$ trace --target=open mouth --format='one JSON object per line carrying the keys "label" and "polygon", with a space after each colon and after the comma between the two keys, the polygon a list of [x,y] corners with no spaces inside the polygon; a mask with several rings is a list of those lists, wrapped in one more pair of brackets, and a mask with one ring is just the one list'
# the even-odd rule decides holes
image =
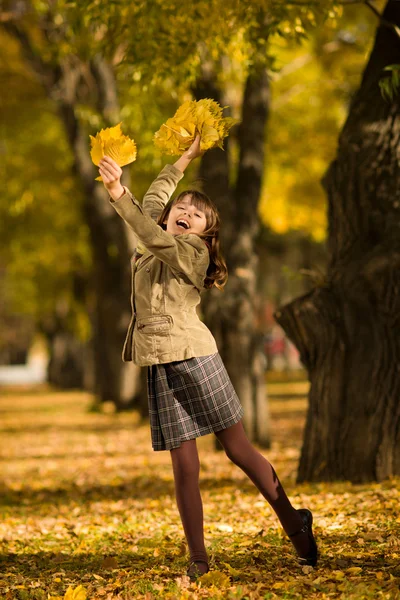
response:
{"label": "open mouth", "polygon": [[180,227],[186,230],[188,230],[190,227],[189,223],[185,220],[184,219],[180,219],[176,221],[176,225],[177,223],[178,227]]}

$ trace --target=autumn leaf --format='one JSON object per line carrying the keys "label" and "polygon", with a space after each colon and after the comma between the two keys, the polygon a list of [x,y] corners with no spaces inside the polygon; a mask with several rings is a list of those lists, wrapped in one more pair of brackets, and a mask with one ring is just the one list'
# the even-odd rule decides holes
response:
{"label": "autumn leaf", "polygon": [[241,571],[232,567],[229,563],[223,562],[222,564],[225,566],[231,576],[235,578],[240,577],[242,573]]}
{"label": "autumn leaf", "polygon": [[104,569],[110,569],[110,570],[118,568],[118,564],[115,558],[113,557],[106,557],[102,562],[101,567]]}
{"label": "autumn leaf", "polygon": [[[90,135],[91,144],[91,148],[90,152],[93,163],[98,166],[101,159],[105,156],[109,156],[121,167],[135,161],[137,154],[137,148],[135,142],[127,136],[122,133],[121,127],[121,123],[115,126],[103,129],[94,137]],[[102,181],[102,178],[98,176],[97,181]]]}
{"label": "autumn leaf", "polygon": [[205,574],[198,578],[205,587],[214,586],[218,588],[226,588],[230,586],[230,581],[229,577],[225,574],[219,571],[215,570]]}
{"label": "autumn leaf", "polygon": [[[8,494],[16,494],[19,503],[3,507],[3,543],[10,558],[0,576],[1,585],[11,588],[4,597],[25,599],[30,594],[38,600],[80,600],[79,591],[90,600],[133,598],[144,599],[214,600],[225,598],[264,598],[372,600],[379,597],[400,600],[398,571],[400,534],[399,519],[400,480],[354,485],[347,482],[289,485],[294,504],[312,506],[315,517],[315,533],[322,557],[316,568],[297,564],[296,553],[289,540],[280,537],[281,527],[275,515],[261,499],[257,503],[252,483],[244,479],[232,462],[223,462],[206,436],[200,439],[209,477],[218,478],[223,485],[204,490],[210,516],[206,531],[210,571],[192,583],[186,574],[189,558],[187,545],[178,521],[178,510],[173,497],[170,458],[167,454],[156,458],[160,477],[154,477],[154,459],[150,453],[147,426],[136,424],[131,414],[119,415],[117,429],[114,415],[87,413],[87,394],[80,392],[22,392],[18,390],[1,394],[4,444],[2,450],[11,466],[7,470]],[[268,374],[271,411],[274,419],[277,447],[269,452],[286,478],[293,474],[300,454],[302,429],[306,420],[308,383],[276,380],[276,374]],[[119,453],[110,463],[97,453],[106,436],[107,443]],[[22,527],[29,532],[24,544],[29,552],[15,553]],[[77,451],[82,454],[66,464],[65,458],[71,451],[71,438]],[[42,562],[40,553],[50,541],[52,553]],[[63,512],[53,500],[56,491],[67,508]],[[54,422],[66,429],[54,435]],[[77,479],[83,484],[78,492],[74,486]],[[32,421],[41,426],[31,433]],[[121,437],[120,425],[129,433]],[[22,478],[24,503],[20,503]],[[132,499],[137,489],[146,491]],[[360,546],[356,539],[365,539],[365,544]],[[99,479],[105,487],[99,492]],[[56,467],[49,465],[49,454]],[[134,425],[135,437],[129,434]],[[73,529],[79,537],[69,535]],[[43,504],[39,511],[38,497]],[[88,458],[88,448],[94,449]]]}
{"label": "autumn leaf", "polygon": [[362,568],[360,567],[351,567],[346,569],[346,572],[352,575],[358,574],[362,572]]}
{"label": "autumn leaf", "polygon": [[229,133],[230,128],[237,122],[234,118],[223,117],[223,108],[215,101],[211,99],[203,99],[198,101],[187,101],[180,106],[173,117],[167,120],[154,135],[154,142],[165,154],[174,155],[181,155],[189,148],[198,133],[201,135],[200,146],[202,152],[214,147],[218,147],[223,148],[223,140]]}
{"label": "autumn leaf", "polygon": [[79,585],[74,589],[71,587],[68,588],[66,594],[65,592],[64,600],[86,600],[87,596],[87,593],[85,588],[81,585]]}

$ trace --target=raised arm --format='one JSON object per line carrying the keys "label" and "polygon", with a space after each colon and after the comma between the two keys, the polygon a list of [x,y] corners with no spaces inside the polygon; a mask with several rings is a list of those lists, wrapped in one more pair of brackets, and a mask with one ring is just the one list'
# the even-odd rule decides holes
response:
{"label": "raised arm", "polygon": [[142,206],[143,212],[156,221],[175,190],[179,181],[183,178],[183,172],[173,165],[166,165],[152,183],[143,198]]}
{"label": "raised arm", "polygon": [[195,140],[189,149],[172,165],[166,165],[151,185],[144,196],[142,205],[145,213],[149,215],[152,219],[157,220],[159,216],[175,190],[178,183],[183,176],[184,171],[193,159],[200,155],[200,135],[197,135]]}
{"label": "raised arm", "polygon": [[[148,196],[147,201],[150,210],[145,211],[148,215],[152,210],[152,202],[157,202],[162,204],[162,209],[172,194],[177,184],[182,177],[185,170],[192,160],[202,154],[200,150],[200,135],[197,135],[194,141],[188,150],[172,165],[167,165],[150,187],[145,196]],[[126,192],[120,181],[122,170],[112,158],[105,156],[99,161],[99,171],[105,187],[114,201],[118,200]],[[161,176],[160,187],[157,182]],[[175,186],[172,190],[175,181]]]}
{"label": "raised arm", "polygon": [[141,243],[155,256],[179,272],[186,274],[195,286],[201,290],[209,263],[209,253],[205,242],[195,234],[183,234],[175,236],[167,232],[152,219],[149,215],[145,213],[142,206],[126,187],[125,193],[116,201],[110,200],[113,207],[138,237]]}
{"label": "raised arm", "polygon": [[[186,274],[197,287],[202,287],[209,261],[209,254],[206,244],[196,234],[191,234],[175,236],[165,231],[154,221],[151,208],[145,210],[128,189],[123,187],[119,181],[123,170],[109,157],[105,157],[100,161],[99,169],[103,182],[111,197],[110,202],[115,209],[135,233],[144,247],[161,260],[177,270]],[[153,201],[147,206],[155,208],[157,202],[164,204],[170,196],[183,175],[183,171],[193,158],[199,155],[199,135],[187,153],[179,158],[175,164],[164,168],[147,193]],[[192,157],[188,155],[192,149]],[[193,268],[197,262],[197,269]]]}

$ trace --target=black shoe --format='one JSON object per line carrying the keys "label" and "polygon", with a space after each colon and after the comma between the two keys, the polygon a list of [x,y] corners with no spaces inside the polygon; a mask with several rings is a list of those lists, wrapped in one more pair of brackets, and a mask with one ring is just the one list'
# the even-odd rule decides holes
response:
{"label": "black shoe", "polygon": [[313,534],[312,530],[313,516],[310,510],[306,509],[299,509],[297,511],[300,515],[303,521],[303,528],[289,535],[290,539],[291,538],[301,533],[308,533],[308,536],[310,544],[310,551],[306,557],[298,557],[299,564],[303,565],[316,566],[318,558],[318,551],[316,543]]}
{"label": "black shoe", "polygon": [[195,581],[201,576],[204,574],[199,569],[197,563],[202,563],[207,565],[207,569],[206,574],[209,570],[209,566],[208,565],[209,564],[204,561],[192,561],[187,571],[187,575],[190,579],[191,581]]}

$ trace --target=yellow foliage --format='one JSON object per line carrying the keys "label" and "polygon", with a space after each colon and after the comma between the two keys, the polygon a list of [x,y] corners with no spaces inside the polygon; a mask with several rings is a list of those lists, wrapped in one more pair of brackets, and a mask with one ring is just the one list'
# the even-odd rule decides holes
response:
{"label": "yellow foliage", "polygon": [[[121,123],[113,127],[106,128],[97,133],[95,137],[89,135],[91,142],[91,148],[90,152],[93,163],[98,166],[101,159],[105,156],[109,156],[121,167],[130,163],[136,160],[137,152],[137,148],[135,142],[127,136],[122,133],[121,127]],[[95,179],[101,181],[101,176]]]}
{"label": "yellow foliage", "polygon": [[[1,399],[6,477],[11,493],[23,494],[24,506],[4,506],[2,519],[4,553],[13,554],[22,527],[28,530],[25,555],[37,552],[37,531],[41,531],[42,545],[51,540],[54,554],[43,571],[37,569],[36,564],[15,555],[17,568],[3,573],[1,579],[20,598],[34,597],[49,600],[83,600],[85,592],[78,584],[84,584],[89,600],[113,598],[180,600],[216,600],[220,598],[289,598],[293,600],[348,600],[399,599],[399,581],[397,565],[400,557],[399,519],[400,479],[394,478],[381,483],[320,482],[289,487],[296,503],[312,507],[315,516],[314,532],[322,555],[317,568],[296,565],[296,553],[288,538],[282,541],[278,536],[280,524],[269,509],[255,506],[253,489],[237,477],[233,463],[223,464],[206,436],[199,438],[204,465],[222,484],[205,491],[210,514],[217,514],[220,520],[233,526],[234,532],[213,536],[213,555],[217,557],[216,567],[211,556],[211,571],[191,583],[186,574],[187,561],[177,551],[183,540],[177,521],[177,509],[173,496],[164,493],[171,469],[168,455],[159,458],[157,465],[160,476],[155,478],[148,442],[148,425],[140,425],[132,413],[120,414],[118,430],[111,415],[88,413],[87,406],[92,397],[85,392],[21,391],[16,389],[3,392]],[[295,472],[302,442],[302,431],[306,421],[308,382],[293,382],[284,377],[278,381],[268,381],[276,447],[271,450],[271,460],[279,465],[279,472]],[[120,567],[103,572],[102,564],[89,568],[87,560],[75,561],[73,570],[66,549],[67,538],[74,545],[80,541],[72,533],[83,535],[86,542],[86,556],[99,556],[99,528],[107,532],[107,547],[121,563]],[[134,479],[140,489],[146,489],[154,500],[150,501],[145,493],[133,502],[129,496],[110,498],[109,489],[114,486],[116,471],[127,488]],[[104,435],[116,454],[108,463],[101,451]],[[54,495],[55,489],[68,509],[60,515],[59,507],[46,501]],[[82,487],[78,501],[71,501],[69,490],[78,477]],[[66,466],[65,456],[71,448],[71,435],[75,449],[85,450]],[[96,512],[93,508],[91,489],[99,480],[104,489],[96,499]],[[254,507],[259,511],[257,527],[263,527],[263,536],[255,535]],[[38,493],[46,500],[43,511],[37,510]],[[121,436],[121,427],[127,431],[135,426],[135,436]],[[123,516],[132,512],[132,505],[136,511],[122,527]],[[63,594],[59,591],[67,571],[68,577]],[[164,554],[173,558],[165,570]],[[366,541],[360,547],[355,540],[362,535]],[[282,394],[288,397],[283,408],[279,398]],[[154,524],[161,521],[166,530],[161,531]],[[160,549],[159,557],[152,556],[156,547]],[[61,425],[54,436],[54,423]],[[248,563],[250,554],[257,566]],[[134,567],[127,567],[126,556]],[[133,453],[136,461],[128,460]]]}
{"label": "yellow foliage", "polygon": [[64,600],[86,600],[87,596],[87,593],[85,588],[81,585],[79,585],[74,589],[71,587],[68,588],[66,594],[65,592]]}
{"label": "yellow foliage", "polygon": [[203,99],[198,101],[189,101],[185,102],[179,107],[174,116],[166,121],[154,135],[154,142],[165,154],[174,155],[181,155],[189,148],[198,133],[201,135],[200,147],[201,151],[205,151],[214,147],[218,147],[223,148],[223,140],[229,133],[230,128],[236,123],[236,119],[221,116],[223,109],[218,103],[211,99]]}
{"label": "yellow foliage", "polygon": [[226,588],[230,586],[230,581],[229,577],[225,574],[219,571],[215,570],[205,574],[200,577],[199,580],[203,585],[207,587],[214,586],[218,588]]}

